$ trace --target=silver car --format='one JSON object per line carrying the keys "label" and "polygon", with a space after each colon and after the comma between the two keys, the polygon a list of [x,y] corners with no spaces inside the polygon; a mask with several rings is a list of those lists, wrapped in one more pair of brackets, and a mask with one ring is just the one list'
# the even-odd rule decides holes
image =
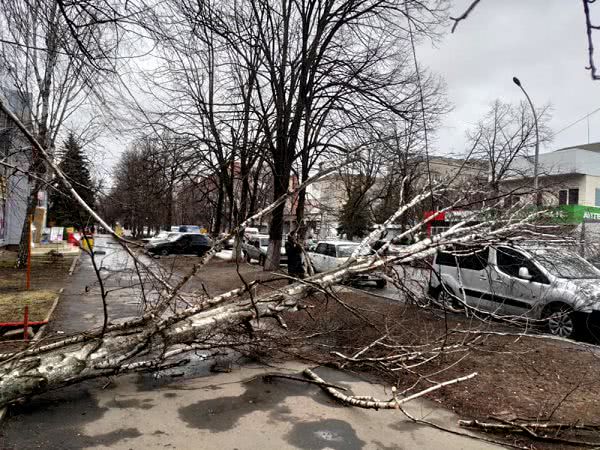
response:
{"label": "silver car", "polygon": [[[328,240],[324,241],[319,241],[314,249],[308,252],[308,256],[313,267],[316,273],[326,272],[340,266],[345,263],[352,254],[356,250],[360,247],[360,243],[350,241],[338,240]],[[352,281],[358,283],[374,282],[378,288],[382,288],[386,286],[386,280],[381,276],[376,273],[367,273],[355,276]],[[365,248],[360,251],[360,256],[367,256],[373,254],[372,248]]]}
{"label": "silver car", "polygon": [[562,248],[534,247],[530,248],[498,245],[481,249],[456,249],[451,252],[439,252],[434,259],[430,280],[430,292],[443,303],[459,307],[464,303],[473,308],[502,315],[518,316],[534,319],[544,319],[550,333],[558,336],[572,338],[600,323],[600,270],[579,256]]}
{"label": "silver car", "polygon": [[[259,265],[264,266],[266,259],[267,252],[269,244],[269,235],[253,235],[246,240],[242,245],[242,252],[245,260],[249,263],[254,259],[258,261]],[[284,244],[282,242],[280,258],[280,264],[287,264],[287,257]]]}

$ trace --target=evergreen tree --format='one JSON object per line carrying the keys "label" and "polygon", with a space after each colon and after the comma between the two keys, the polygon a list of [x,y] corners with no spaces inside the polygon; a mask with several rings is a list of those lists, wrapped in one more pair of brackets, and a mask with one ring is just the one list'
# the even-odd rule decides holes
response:
{"label": "evergreen tree", "polygon": [[339,233],[346,234],[347,238],[351,240],[354,236],[361,238],[367,234],[372,223],[366,197],[360,190],[352,189],[348,199],[341,209],[339,220],[340,224],[338,230]]}
{"label": "evergreen tree", "polygon": [[[63,156],[59,166],[74,188],[87,204],[94,207],[94,195],[89,168],[89,162],[85,156],[79,143],[72,132],[64,143]],[[58,189],[52,189],[49,198],[50,202],[48,214],[48,218],[49,222],[55,222],[57,226],[69,226],[82,227],[88,225],[89,215],[70,194],[67,193],[63,184],[57,180],[54,186]]]}

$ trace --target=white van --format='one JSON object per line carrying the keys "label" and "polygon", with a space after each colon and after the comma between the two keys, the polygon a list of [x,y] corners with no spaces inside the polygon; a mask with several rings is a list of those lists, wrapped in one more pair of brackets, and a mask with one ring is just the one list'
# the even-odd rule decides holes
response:
{"label": "white van", "polygon": [[244,238],[247,239],[260,234],[259,231],[259,229],[255,227],[246,227],[244,230]]}
{"label": "white van", "polygon": [[600,324],[600,270],[579,256],[562,248],[536,247],[528,248],[509,245],[498,245],[479,249],[467,248],[438,252],[433,262],[433,268],[430,278],[430,293],[442,303],[460,308],[465,303],[473,308],[502,315],[521,316],[534,319],[546,319],[549,333],[559,336],[571,338]]}

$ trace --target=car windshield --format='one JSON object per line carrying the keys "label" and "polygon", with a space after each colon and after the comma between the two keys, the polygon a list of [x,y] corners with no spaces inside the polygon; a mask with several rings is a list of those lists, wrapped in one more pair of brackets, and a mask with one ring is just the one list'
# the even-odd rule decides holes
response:
{"label": "car windshield", "polygon": [[154,239],[160,240],[165,239],[167,238],[169,233],[165,232],[160,232],[154,236]]}
{"label": "car windshield", "polygon": [[[354,251],[358,248],[360,244],[343,244],[337,246],[337,257],[350,257]],[[365,247],[359,252],[359,256],[366,256],[372,253],[372,251],[369,247]]]}
{"label": "car windshield", "polygon": [[179,238],[182,235],[179,233],[169,233],[167,239],[171,241],[173,241]]}
{"label": "car windshield", "polygon": [[570,253],[566,251],[557,249],[542,249],[534,252],[537,260],[553,275],[561,278],[574,279],[600,279],[600,271],[587,261],[575,254]]}

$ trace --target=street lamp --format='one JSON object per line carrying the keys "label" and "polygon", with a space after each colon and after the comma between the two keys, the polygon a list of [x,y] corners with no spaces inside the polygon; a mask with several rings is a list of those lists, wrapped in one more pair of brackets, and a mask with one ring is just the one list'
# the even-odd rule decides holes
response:
{"label": "street lamp", "polygon": [[536,138],[535,152],[534,159],[534,190],[536,197],[536,206],[541,207],[541,196],[539,195],[538,174],[539,148],[539,138],[538,121],[536,112],[533,104],[530,97],[523,87],[520,81],[517,77],[513,77],[513,81],[522,91],[526,97],[531,108],[534,119]]}

